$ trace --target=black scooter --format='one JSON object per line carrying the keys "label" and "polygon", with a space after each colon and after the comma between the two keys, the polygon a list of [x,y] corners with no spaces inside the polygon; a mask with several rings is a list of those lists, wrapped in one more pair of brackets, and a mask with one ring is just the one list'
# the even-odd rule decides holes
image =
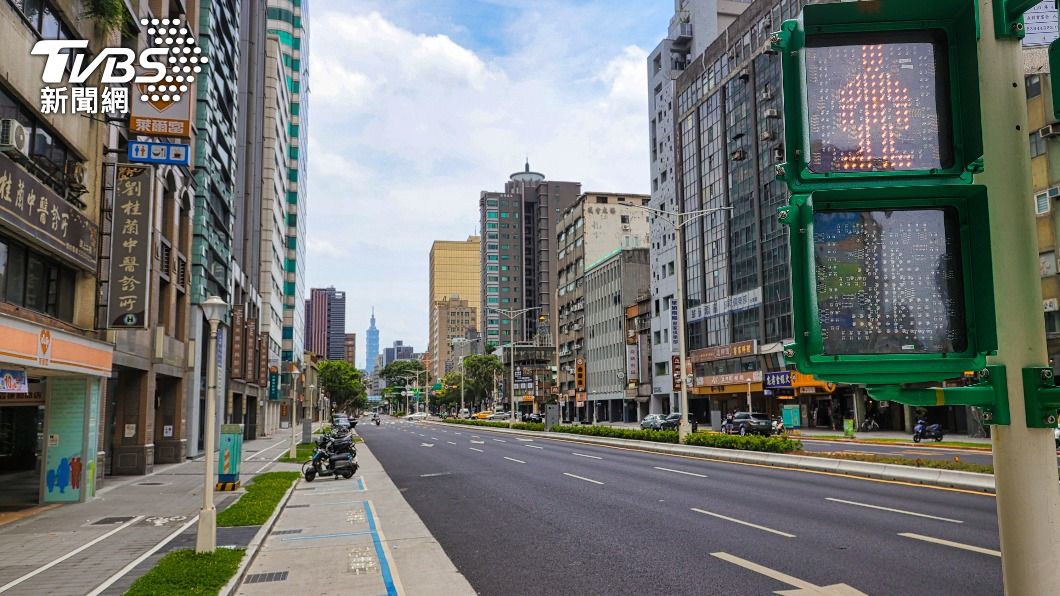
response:
{"label": "black scooter", "polygon": [[919,443],[924,439],[933,439],[937,442],[943,441],[943,432],[940,424],[934,424],[928,425],[925,420],[919,419],[914,427],[913,438],[914,443]]}
{"label": "black scooter", "polygon": [[312,482],[317,476],[326,477],[330,476],[336,479],[340,476],[346,479],[351,478],[356,472],[359,466],[356,460],[356,449],[353,444],[351,435],[347,433],[343,435],[322,434],[317,440],[317,445],[312,459],[303,464],[302,472],[307,482]]}

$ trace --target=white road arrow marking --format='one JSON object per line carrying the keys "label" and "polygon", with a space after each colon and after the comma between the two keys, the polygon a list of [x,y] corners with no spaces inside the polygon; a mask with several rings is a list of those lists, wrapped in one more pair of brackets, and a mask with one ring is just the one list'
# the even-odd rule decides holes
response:
{"label": "white road arrow marking", "polygon": [[724,552],[714,552],[712,556],[797,588],[796,590],[781,590],[774,593],[784,596],[867,596],[862,592],[845,584],[837,584],[830,586],[817,586],[811,583],[781,572],[749,561]]}
{"label": "white road arrow marking", "polygon": [[435,446],[431,443],[421,443],[421,447],[432,447]]}

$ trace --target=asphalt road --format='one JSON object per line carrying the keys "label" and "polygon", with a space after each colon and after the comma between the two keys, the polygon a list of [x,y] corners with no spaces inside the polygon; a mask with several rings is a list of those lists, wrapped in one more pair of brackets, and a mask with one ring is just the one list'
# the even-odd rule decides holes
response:
{"label": "asphalt road", "polygon": [[689,459],[545,439],[519,439],[483,429],[387,420],[382,426],[364,425],[357,429],[403,494],[475,589],[486,595],[553,594],[770,594],[778,590],[845,584],[866,594],[1000,594],[1002,590],[995,502],[991,496],[772,468]]}

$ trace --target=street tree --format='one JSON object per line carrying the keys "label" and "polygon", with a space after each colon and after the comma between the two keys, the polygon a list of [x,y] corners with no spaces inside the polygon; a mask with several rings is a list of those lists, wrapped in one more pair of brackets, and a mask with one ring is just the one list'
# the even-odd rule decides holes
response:
{"label": "street tree", "polygon": [[362,373],[347,362],[342,360],[332,360],[320,363],[318,367],[318,378],[321,390],[333,401],[340,410],[353,411],[365,408],[367,404],[367,396]]}

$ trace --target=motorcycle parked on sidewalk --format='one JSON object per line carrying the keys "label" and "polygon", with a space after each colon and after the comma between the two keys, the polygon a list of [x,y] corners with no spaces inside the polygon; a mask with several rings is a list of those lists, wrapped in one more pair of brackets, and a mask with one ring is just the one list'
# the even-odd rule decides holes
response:
{"label": "motorcycle parked on sidewalk", "polygon": [[934,424],[928,425],[925,420],[919,419],[914,427],[913,440],[916,443],[920,443],[924,439],[933,439],[938,442],[943,440],[943,432],[940,424]]}
{"label": "motorcycle parked on sidewalk", "polygon": [[351,478],[356,472],[359,466],[356,460],[356,449],[353,444],[352,435],[348,433],[334,435],[326,433],[320,436],[316,441],[317,445],[312,458],[302,466],[302,472],[307,482],[311,482],[317,477],[326,477],[330,476],[336,479],[340,476],[346,479]]}

